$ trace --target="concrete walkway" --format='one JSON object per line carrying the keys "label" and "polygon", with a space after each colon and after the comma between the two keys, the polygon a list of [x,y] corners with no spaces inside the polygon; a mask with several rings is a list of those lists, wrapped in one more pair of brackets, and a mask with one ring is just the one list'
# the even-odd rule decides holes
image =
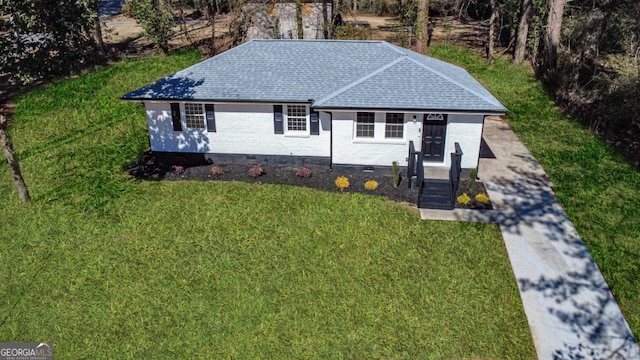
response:
{"label": "concrete walkway", "polygon": [[513,271],[515,275],[534,344],[539,359],[640,359],[640,348],[598,268],[555,196],[551,182],[538,162],[519,140],[506,123],[492,119],[485,122],[484,138],[495,155],[496,159],[481,159],[479,167],[479,179],[485,183],[494,211],[455,210],[451,211],[420,210],[422,219],[469,221],[498,223],[501,229]]}

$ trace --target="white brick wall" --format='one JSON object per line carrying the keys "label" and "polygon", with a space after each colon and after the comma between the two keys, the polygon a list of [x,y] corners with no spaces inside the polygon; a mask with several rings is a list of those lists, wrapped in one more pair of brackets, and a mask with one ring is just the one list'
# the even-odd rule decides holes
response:
{"label": "white brick wall", "polygon": [[[333,137],[331,141],[330,114],[320,111],[320,135],[298,136],[289,136],[285,134],[274,134],[273,111],[273,104],[215,104],[216,132],[210,133],[203,129],[187,129],[183,121],[183,131],[173,132],[170,103],[146,102],[150,141],[152,150],[157,151],[233,154],[252,154],[329,157],[330,153],[330,145],[333,140],[333,164],[380,166],[390,166],[394,160],[406,167],[409,141],[413,140],[417,151],[421,148],[422,125],[423,113],[405,113],[404,139],[385,139],[385,112],[375,112],[375,138],[355,138],[355,124],[356,112],[333,112]],[[463,152],[462,168],[472,168],[477,166],[484,115],[449,114],[446,139],[445,161],[441,164],[431,163],[432,166],[450,166],[450,153],[455,150],[455,142],[459,143]]]}
{"label": "white brick wall", "polygon": [[183,130],[175,133],[172,125],[170,103],[164,103],[146,102],[146,106],[151,148],[155,151],[210,153],[231,154],[253,154],[328,157],[330,152],[330,133],[329,114],[320,112],[320,135],[294,136],[287,134],[274,134],[273,109],[273,104],[215,104],[216,126],[216,132],[208,132],[204,129],[187,129],[183,121]]}
{"label": "white brick wall", "polygon": [[[421,114],[405,113],[404,139],[385,139],[385,112],[376,112],[375,119],[375,138],[355,138],[355,126],[356,112],[333,112],[333,143],[334,147],[333,156],[333,163],[338,164],[389,166],[396,160],[400,166],[406,166],[408,153],[409,141],[413,140],[416,147],[420,147]],[[415,114],[416,122],[412,121]]]}

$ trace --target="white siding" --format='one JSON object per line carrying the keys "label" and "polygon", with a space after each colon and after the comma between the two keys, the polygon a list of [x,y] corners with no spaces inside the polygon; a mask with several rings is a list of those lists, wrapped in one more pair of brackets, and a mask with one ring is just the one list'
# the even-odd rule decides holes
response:
{"label": "white siding", "polygon": [[[330,135],[329,114],[320,112],[320,135],[292,136],[285,134],[274,134],[273,104],[215,104],[216,132],[208,132],[204,129],[186,129],[183,116],[183,131],[173,132],[170,103],[145,102],[146,107],[151,147],[154,151],[207,153],[232,154],[249,154],[328,157],[330,153]],[[184,106],[180,105],[183,112]]]}
{"label": "white siding", "polygon": [[283,34],[285,39],[298,39],[297,24],[296,11],[296,7],[295,3],[276,3],[278,22],[279,30],[279,34]]}
{"label": "white siding", "polygon": [[[333,112],[333,163],[340,164],[377,166],[391,166],[393,161],[397,161],[400,166],[406,166],[408,153],[409,141],[413,140],[416,147],[420,147],[421,120],[422,114],[405,113],[404,139],[385,139],[385,112],[377,112],[375,118],[375,138],[355,138],[355,126],[356,112]],[[415,114],[416,122],[412,121]]]}

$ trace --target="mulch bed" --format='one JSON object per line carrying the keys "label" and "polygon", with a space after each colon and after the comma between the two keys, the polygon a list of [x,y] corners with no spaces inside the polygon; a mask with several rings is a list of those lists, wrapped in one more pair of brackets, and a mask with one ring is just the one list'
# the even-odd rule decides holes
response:
{"label": "mulch bed", "polygon": [[[405,173],[401,171],[401,180],[398,187],[393,187],[393,176],[390,170],[377,170],[373,172],[331,170],[326,166],[309,165],[305,166],[293,165],[278,165],[274,164],[260,165],[265,173],[254,178],[249,175],[248,171],[251,165],[231,163],[188,167],[172,167],[168,168],[158,166],[147,156],[140,164],[130,169],[129,173],[137,178],[171,181],[191,180],[212,181],[238,181],[254,183],[283,184],[311,188],[320,190],[338,192],[335,182],[338,176],[344,176],[348,178],[350,186],[343,191],[347,193],[358,193],[384,196],[394,201],[415,204],[417,199],[417,190],[409,188]],[[464,170],[461,175],[458,196],[465,192],[473,199],[477,193],[485,192],[483,183],[477,182],[472,192],[467,189],[467,184],[469,177],[469,170]],[[456,203],[456,208],[468,208],[491,209],[491,204],[485,205],[475,200],[467,205]],[[304,166],[311,171],[311,176],[307,178],[296,176],[296,172]],[[378,187],[374,190],[366,190],[363,185],[370,180],[378,181]],[[211,171],[213,165],[223,169],[223,174],[214,175]]]}

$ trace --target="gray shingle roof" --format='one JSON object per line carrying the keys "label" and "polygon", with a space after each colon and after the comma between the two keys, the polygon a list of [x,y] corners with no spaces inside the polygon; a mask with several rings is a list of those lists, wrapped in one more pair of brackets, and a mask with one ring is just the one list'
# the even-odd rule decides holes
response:
{"label": "gray shingle roof", "polygon": [[310,102],[317,108],[417,109],[501,112],[507,111],[489,92],[464,69],[430,57],[381,41],[293,40],[253,40],[244,44],[124,95],[123,100],[195,100],[263,102]]}

